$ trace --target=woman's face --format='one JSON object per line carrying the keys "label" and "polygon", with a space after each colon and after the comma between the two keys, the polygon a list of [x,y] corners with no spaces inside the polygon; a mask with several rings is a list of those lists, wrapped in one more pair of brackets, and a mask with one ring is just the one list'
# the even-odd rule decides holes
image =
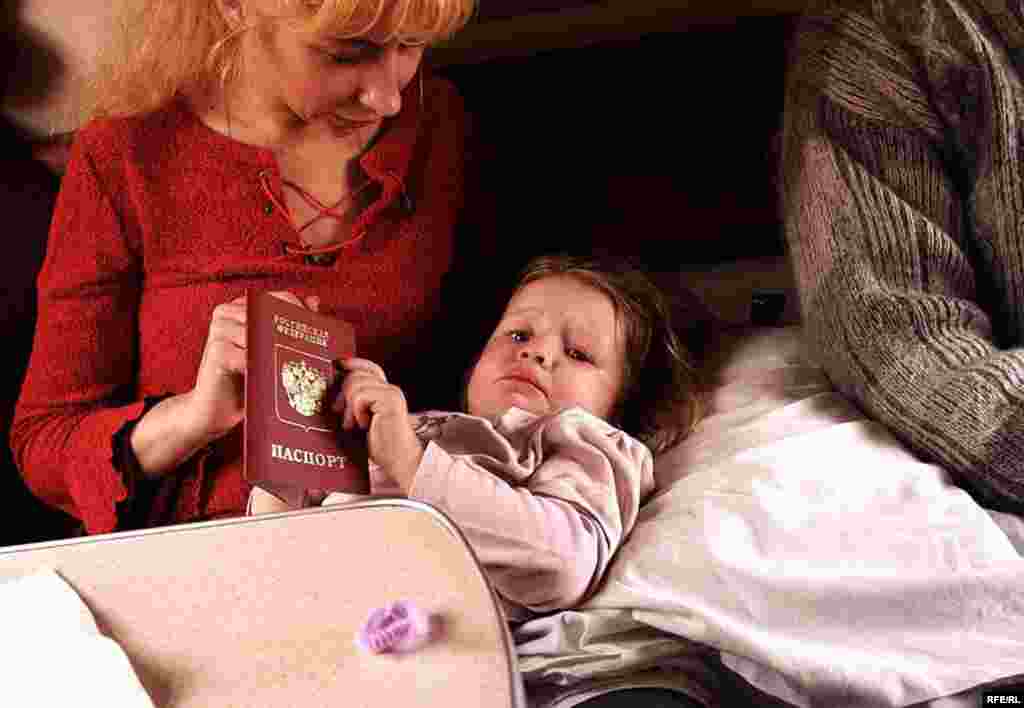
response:
{"label": "woman's face", "polygon": [[[249,93],[250,102],[271,113],[280,124],[287,126],[302,126],[316,124],[343,135],[377,124],[384,118],[398,114],[402,105],[401,92],[415,75],[423,55],[424,46],[405,45],[388,38],[392,33],[394,18],[386,11],[377,23],[361,37],[352,39],[314,34],[288,22],[274,19],[255,23],[255,28],[243,35],[243,86]],[[274,4],[274,0],[251,0],[245,5],[259,16],[270,15],[263,6]]]}

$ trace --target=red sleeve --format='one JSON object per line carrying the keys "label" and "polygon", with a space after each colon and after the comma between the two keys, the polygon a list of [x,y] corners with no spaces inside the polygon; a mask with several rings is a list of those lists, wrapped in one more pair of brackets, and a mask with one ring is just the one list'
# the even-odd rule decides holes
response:
{"label": "red sleeve", "polygon": [[81,139],[75,143],[55,209],[46,254],[38,282],[38,321],[30,362],[15,413],[10,439],[17,465],[31,490],[40,498],[82,520],[89,533],[111,532],[117,527],[116,503],[125,499],[128,492],[113,458],[113,436],[126,424],[143,413],[143,401],[133,401],[136,366],[136,316],[141,274],[139,261],[129,244],[111,196],[114,192],[101,182],[95,165],[112,163],[106,157],[94,160]]}

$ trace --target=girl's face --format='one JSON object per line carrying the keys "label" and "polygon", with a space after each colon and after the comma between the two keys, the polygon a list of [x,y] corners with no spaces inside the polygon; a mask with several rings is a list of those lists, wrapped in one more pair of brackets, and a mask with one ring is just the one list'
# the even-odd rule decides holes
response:
{"label": "girl's face", "polygon": [[485,347],[471,375],[467,389],[468,413],[491,418],[514,406],[541,415],[577,405],[604,419],[610,419],[622,392],[625,368],[624,336],[612,302],[604,293],[571,276],[559,275],[536,280],[519,289],[509,303],[501,321]]}
{"label": "girl's face", "polygon": [[[342,136],[375,126],[384,118],[398,114],[402,105],[401,93],[418,69],[425,47],[421,45],[407,45],[388,39],[395,19],[386,11],[377,23],[364,35],[355,39],[317,35],[284,21],[273,19],[256,23],[255,28],[243,35],[244,48],[243,58],[244,86],[253,102],[285,125],[303,126],[314,123]],[[250,0],[244,4],[258,15],[268,14],[277,3],[273,0]]]}

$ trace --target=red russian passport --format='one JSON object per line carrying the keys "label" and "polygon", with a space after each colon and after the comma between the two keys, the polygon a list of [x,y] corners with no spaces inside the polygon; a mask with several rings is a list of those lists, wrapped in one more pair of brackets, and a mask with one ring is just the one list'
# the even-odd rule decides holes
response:
{"label": "red russian passport", "polygon": [[335,362],[355,355],[354,328],[347,322],[294,305],[269,294],[250,291],[247,296],[247,368],[245,380],[244,475],[248,481],[280,496],[294,497],[306,490],[341,491],[355,493],[369,493],[369,483],[365,434],[341,430],[341,418],[330,409],[338,394],[343,374]]}

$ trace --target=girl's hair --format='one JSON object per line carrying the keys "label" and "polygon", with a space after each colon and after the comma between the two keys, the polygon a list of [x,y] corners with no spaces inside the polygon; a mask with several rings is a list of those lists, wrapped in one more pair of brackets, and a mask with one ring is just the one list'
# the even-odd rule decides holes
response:
{"label": "girl's hair", "polygon": [[643,271],[619,257],[553,255],[536,258],[528,263],[519,278],[516,291],[530,283],[548,277],[564,275],[576,278],[606,295],[612,302],[619,322],[623,327],[626,360],[623,390],[613,416],[613,422],[648,445],[654,454],[661,453],[686,437],[700,418],[702,395],[696,366],[691,354],[683,347],[673,327],[670,305],[663,293]]}
{"label": "girl's hair", "polygon": [[[219,0],[138,0],[123,3],[113,42],[108,45],[80,107],[80,121],[94,117],[142,114],[161,107],[181,92],[226,86],[240,71],[239,37],[268,20],[245,17],[235,27],[224,17]],[[328,32],[337,37],[361,37],[379,21],[387,9],[395,19],[392,39],[407,43],[429,44],[451,36],[469,21],[475,9],[475,0],[277,0],[278,10],[272,20],[291,23],[314,32]]]}

